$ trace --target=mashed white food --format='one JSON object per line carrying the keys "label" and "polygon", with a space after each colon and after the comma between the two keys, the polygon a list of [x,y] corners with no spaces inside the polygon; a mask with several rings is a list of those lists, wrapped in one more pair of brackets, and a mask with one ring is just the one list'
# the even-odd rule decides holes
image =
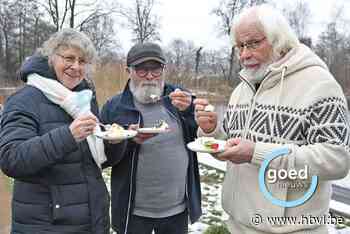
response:
{"label": "mashed white food", "polygon": [[216,109],[215,108],[214,106],[209,104],[210,105],[207,105],[204,109],[204,111],[211,112],[212,112]]}

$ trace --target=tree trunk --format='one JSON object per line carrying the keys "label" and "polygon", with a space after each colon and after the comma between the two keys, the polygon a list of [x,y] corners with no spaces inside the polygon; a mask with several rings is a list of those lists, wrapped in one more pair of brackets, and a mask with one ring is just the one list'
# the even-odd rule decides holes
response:
{"label": "tree trunk", "polygon": [[70,16],[70,28],[74,28],[74,27],[75,21],[74,23],[75,17],[75,8],[76,2],[75,0],[71,0],[70,13],[71,13]]}
{"label": "tree trunk", "polygon": [[51,1],[54,1],[54,5],[53,8],[54,6],[54,11],[51,13],[49,14],[53,14],[51,16],[53,19],[53,21],[56,27],[56,31],[59,31],[60,29],[59,16],[58,1],[56,0],[49,0],[49,4],[53,4]]}
{"label": "tree trunk", "polygon": [[38,30],[39,32],[39,17],[37,17],[35,18],[34,29],[34,35],[35,37],[33,45],[33,51],[41,45],[39,45],[40,41],[39,36]]}
{"label": "tree trunk", "polygon": [[5,70],[8,74],[10,70],[10,50],[9,46],[8,35],[6,31],[4,29],[5,48]]}
{"label": "tree trunk", "polygon": [[199,70],[199,66],[201,54],[201,49],[202,51],[203,47],[201,47],[196,51],[195,66],[195,73],[196,77],[197,77]]}
{"label": "tree trunk", "polygon": [[0,35],[0,61],[3,61],[4,55],[3,45],[2,42],[3,44],[2,34],[1,32]]}
{"label": "tree trunk", "polygon": [[18,23],[19,33],[18,38],[19,36],[18,41],[18,60],[20,64],[22,62],[23,52],[23,13],[21,12],[18,18]]}
{"label": "tree trunk", "polygon": [[232,82],[233,78],[232,73],[233,75],[233,69],[234,61],[235,51],[233,46],[231,49],[231,50],[229,62],[229,71],[227,79],[228,77],[228,81]]}

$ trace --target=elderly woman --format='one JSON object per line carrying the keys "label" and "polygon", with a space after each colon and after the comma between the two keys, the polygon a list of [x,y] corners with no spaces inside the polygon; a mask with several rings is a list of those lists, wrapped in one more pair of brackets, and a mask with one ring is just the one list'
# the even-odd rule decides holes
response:
{"label": "elderly woman", "polygon": [[[92,42],[83,34],[72,29],[66,29],[52,35],[43,45],[36,54],[27,60],[20,70],[20,77],[27,85],[9,98],[5,104],[1,124],[0,147],[0,164],[3,172],[14,179],[12,210],[12,233],[40,234],[59,233],[86,233],[102,234],[109,233],[109,196],[98,164],[91,151],[91,146],[86,139],[91,136],[96,126],[98,109],[94,97],[91,102],[91,111],[79,116],[75,116],[51,96],[47,94],[45,86],[54,83],[58,87],[56,100],[64,100],[60,96],[65,89],[69,94],[90,88],[84,78],[86,66],[94,59],[96,53]],[[44,86],[36,85],[38,80],[45,81]]]}

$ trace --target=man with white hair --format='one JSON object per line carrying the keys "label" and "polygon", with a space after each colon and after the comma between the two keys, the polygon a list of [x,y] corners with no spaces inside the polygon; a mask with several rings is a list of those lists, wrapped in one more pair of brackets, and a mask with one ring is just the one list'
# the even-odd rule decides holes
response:
{"label": "man with white hair", "polygon": [[[231,233],[239,233],[260,234],[264,233],[323,234],[328,233],[326,223],[331,221],[328,215],[331,195],[331,182],[346,176],[349,170],[349,124],[347,104],[342,89],[331,74],[323,61],[305,45],[301,44],[284,17],[275,9],[267,5],[261,5],[246,9],[236,18],[232,26],[234,45],[243,68],[239,75],[241,82],[231,95],[222,126],[217,123],[217,113],[204,111],[209,102],[204,99],[195,99],[196,119],[199,126],[198,135],[203,136],[225,137],[227,140],[224,152],[213,155],[216,159],[227,161],[227,171],[223,185],[222,204],[229,217],[227,224]],[[268,162],[278,149],[286,149],[284,155]],[[314,184],[315,191],[307,193]],[[316,175],[318,180],[318,185],[313,183]],[[300,202],[307,194],[311,197]],[[258,171],[267,165],[266,171]],[[267,187],[267,191],[263,192],[263,187]],[[316,220],[325,220],[318,222],[312,222]]]}

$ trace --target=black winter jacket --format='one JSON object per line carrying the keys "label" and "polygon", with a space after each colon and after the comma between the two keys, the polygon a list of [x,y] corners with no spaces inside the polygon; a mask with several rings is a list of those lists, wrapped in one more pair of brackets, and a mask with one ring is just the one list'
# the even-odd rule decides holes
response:
{"label": "black winter jacket", "polygon": [[[70,131],[69,126],[73,120],[62,108],[48,100],[39,89],[27,85],[8,99],[5,105],[1,121],[0,146],[0,165],[3,172],[7,175],[14,178],[12,209],[12,234],[74,234],[78,233],[85,234],[109,234],[109,196],[99,168],[95,165],[86,140],[77,144]],[[46,58],[33,56],[22,66],[20,75],[22,80],[26,81],[28,74],[35,73],[53,79],[57,79],[49,67]],[[83,80],[73,91],[78,91],[88,88],[87,83]],[[96,98],[92,102],[92,112],[97,116],[98,112]]]}

